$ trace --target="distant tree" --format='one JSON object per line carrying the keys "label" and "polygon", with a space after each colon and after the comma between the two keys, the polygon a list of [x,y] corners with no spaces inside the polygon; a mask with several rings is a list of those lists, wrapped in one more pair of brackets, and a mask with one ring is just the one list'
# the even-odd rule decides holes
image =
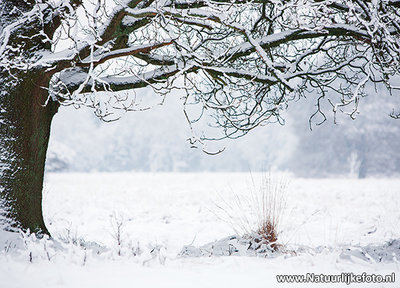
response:
{"label": "distant tree", "polygon": [[[280,113],[292,101],[311,92],[325,98],[327,91],[340,95],[340,101],[331,103],[335,113],[353,103],[347,112],[353,117],[357,112],[358,101],[367,82],[381,84],[389,90],[394,89],[390,82],[399,74],[400,1],[343,0],[339,1],[307,0],[270,1],[256,0],[122,0],[114,2],[103,0],[85,1],[73,0],[2,0],[0,4],[0,72],[1,90],[0,101],[1,201],[11,226],[47,233],[42,214],[42,191],[44,168],[51,122],[60,104],[92,107],[98,117],[106,121],[118,119],[120,111],[141,110],[138,88],[152,86],[154,90],[164,96],[173,89],[185,90],[184,111],[190,125],[204,114],[209,112],[214,118],[213,125],[222,127],[223,135],[209,138],[194,133],[190,139],[191,145],[201,145],[206,140],[224,137],[237,138],[254,128],[270,122],[282,121]],[[196,104],[198,108],[193,110],[191,104]]]}
{"label": "distant tree", "polygon": [[[400,156],[398,152],[398,144],[400,140],[400,127],[398,122],[391,119],[388,115],[393,107],[399,103],[398,99],[391,99],[385,96],[385,91],[380,90],[376,91],[370,86],[365,90],[368,95],[375,95],[379,97],[366,97],[360,98],[361,111],[355,120],[338,113],[335,120],[333,114],[326,114],[327,121],[321,123],[324,119],[321,115],[311,120],[310,124],[307,120],[316,108],[312,101],[302,101],[290,109],[287,120],[291,132],[297,141],[289,157],[282,167],[290,170],[303,177],[317,177],[335,175],[363,178],[368,176],[391,175],[398,175],[400,168]],[[330,103],[321,101],[320,105],[325,106],[325,110],[329,109]]]}

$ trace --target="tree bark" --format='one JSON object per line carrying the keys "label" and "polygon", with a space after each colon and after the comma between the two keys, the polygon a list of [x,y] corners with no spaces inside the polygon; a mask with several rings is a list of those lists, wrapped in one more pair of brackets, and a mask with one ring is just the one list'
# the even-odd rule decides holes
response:
{"label": "tree bark", "polygon": [[[42,205],[42,194],[45,162],[52,118],[57,111],[59,104],[48,99],[48,91],[44,88],[48,87],[51,75],[43,69],[22,70],[18,68],[12,68],[15,60],[11,54],[1,61],[8,61],[10,65],[0,65],[0,217],[0,222],[6,222],[5,230],[14,230],[18,228],[34,232],[49,233],[43,220]],[[27,59],[42,51],[49,51],[51,47],[50,43],[43,41],[40,37],[36,37],[43,27],[40,21],[34,19],[22,25],[9,36],[8,44],[12,47],[20,47],[22,54],[16,52],[15,56]],[[0,32],[9,24],[16,20],[19,14],[14,11],[29,11],[35,4],[35,0],[0,0]],[[55,27],[49,27],[48,35],[54,32]]]}
{"label": "tree bark", "polygon": [[[48,92],[41,87],[48,87],[48,79],[43,71],[32,71],[18,76],[18,84],[7,87],[7,83],[0,80],[2,92],[0,99],[0,156],[0,194],[4,215],[9,228],[17,228],[28,229],[32,232],[48,233],[43,219],[42,206],[42,194],[45,162],[52,119],[58,108],[58,103],[49,100],[47,104]],[[3,80],[9,78],[3,73]]]}

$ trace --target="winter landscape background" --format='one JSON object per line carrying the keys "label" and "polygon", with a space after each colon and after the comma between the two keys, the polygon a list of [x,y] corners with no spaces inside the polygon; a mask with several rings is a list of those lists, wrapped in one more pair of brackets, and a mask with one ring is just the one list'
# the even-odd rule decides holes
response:
{"label": "winter landscape background", "polygon": [[[290,172],[297,176],[306,177],[323,177],[336,176],[355,177],[378,176],[395,176],[400,174],[400,156],[399,152],[400,134],[400,123],[388,116],[400,103],[399,99],[390,95],[385,91],[376,91],[371,86],[369,96],[360,100],[360,113],[355,120],[340,112],[337,113],[335,123],[331,105],[326,100],[320,104],[327,119],[323,124],[317,125],[324,119],[320,113],[311,119],[311,130],[309,121],[316,109],[316,98],[301,99],[291,105],[284,115],[283,124],[274,123],[253,131],[244,137],[235,140],[215,141],[208,142],[207,150],[214,152],[226,147],[224,152],[215,156],[206,155],[199,149],[191,149],[187,139],[191,136],[189,126],[184,116],[178,93],[168,96],[163,105],[155,105],[152,109],[142,112],[125,113],[120,120],[110,123],[101,122],[88,108],[62,107],[54,120],[46,168],[51,172],[84,172],[97,171],[106,172],[127,171],[172,172],[217,171],[239,171],[243,172],[276,170]],[[144,101],[158,97],[149,89],[142,89],[140,93]],[[210,129],[204,121],[197,128],[197,133],[212,133],[219,128]]]}
{"label": "winter landscape background", "polygon": [[[178,0],[174,1],[0,0],[0,288],[43,287],[57,288],[184,287],[196,288],[289,287],[399,287],[400,257],[400,98],[390,95],[397,92],[400,72],[400,1],[216,1]],[[308,274],[337,276],[354,274],[382,277],[374,283],[293,283],[293,277],[281,284],[278,275],[304,275]],[[226,135],[240,135],[245,131],[251,131],[239,139],[200,142],[205,137],[217,138]],[[94,114],[104,119],[122,118],[115,122],[102,123]],[[189,125],[188,119],[201,121]]]}
{"label": "winter landscape background", "polygon": [[[276,124],[257,129],[245,137],[232,141],[210,142],[207,149],[216,151],[226,147],[223,153],[211,157],[198,149],[191,149],[187,141],[190,131],[179,106],[179,97],[171,95],[162,106],[155,106],[149,111],[128,113],[119,121],[111,123],[100,122],[90,110],[62,107],[53,124],[48,158],[43,201],[45,221],[53,238],[37,240],[33,235],[16,236],[3,231],[0,238],[2,249],[0,253],[0,288],[39,287],[234,287],[252,286],[271,287],[307,287],[311,284],[277,283],[276,275],[318,273],[337,275],[342,273],[396,275],[396,283],[349,284],[353,287],[397,287],[400,255],[400,181],[397,177],[400,170],[399,142],[400,128],[398,121],[387,117],[397,102],[388,96],[364,98],[361,113],[355,121],[340,113],[334,125],[331,111],[327,110],[328,121],[319,126],[315,124],[322,119],[314,118],[311,132],[308,120],[316,107],[311,102],[303,100],[289,108],[284,125]],[[248,197],[266,190],[261,181],[267,175],[272,175],[276,181],[288,181],[288,191],[283,191],[285,204],[279,226],[278,243],[283,246],[280,253],[250,249],[241,225],[242,217],[248,220],[247,229],[257,227],[259,203],[245,201]],[[350,287],[345,283],[335,283],[334,287]],[[153,97],[149,90],[143,96]],[[200,130],[209,128],[202,123]]]}
{"label": "winter landscape background", "polygon": [[[398,287],[400,243],[399,179],[348,179],[343,178],[325,179],[305,179],[289,177],[290,181],[285,198],[285,205],[279,227],[278,241],[283,245],[280,252],[274,253],[252,249],[245,238],[239,240],[228,236],[241,237],[240,219],[245,216],[249,221],[249,228],[255,229],[257,221],[257,206],[242,200],[254,193],[260,193],[262,173],[216,173],[51,173],[47,174],[44,192],[44,214],[46,223],[53,238],[49,240],[26,235],[21,238],[13,233],[2,232],[0,239],[3,248],[0,252],[0,288],[40,287],[155,287],[211,287],[311,287]],[[396,283],[356,283],[312,284],[278,283],[275,276],[283,274],[305,275],[307,273],[338,275],[345,273],[387,275],[396,274]],[[234,204],[238,198],[242,199],[238,207]],[[276,179],[289,176],[275,174]],[[235,217],[226,217],[226,211]]]}

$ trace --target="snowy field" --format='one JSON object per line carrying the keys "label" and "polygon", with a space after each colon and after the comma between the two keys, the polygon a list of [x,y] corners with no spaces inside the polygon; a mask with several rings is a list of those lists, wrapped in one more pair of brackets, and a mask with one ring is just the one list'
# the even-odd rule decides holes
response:
{"label": "snowy field", "polygon": [[[226,238],[241,229],[239,223],[226,216],[227,211],[252,220],[254,209],[242,200],[240,210],[228,206],[238,199],[244,199],[259,186],[261,174],[239,173],[195,173],[191,174],[167,173],[93,173],[89,174],[47,174],[44,199],[44,210],[46,222],[55,240],[36,240],[26,236],[22,245],[17,239],[0,252],[0,288],[23,287],[245,287],[319,287],[322,284],[283,284],[277,282],[276,275],[316,273],[337,274],[353,272],[386,275],[395,272],[397,280],[395,284],[325,284],[334,287],[400,287],[400,179],[303,179],[286,177],[289,181],[278,240],[284,252],[255,257],[250,255],[222,256],[214,248],[219,245],[210,243],[230,244]],[[3,232],[0,238],[4,243],[9,234]],[[185,246],[194,253],[182,253]],[[200,250],[204,255],[198,258]]]}

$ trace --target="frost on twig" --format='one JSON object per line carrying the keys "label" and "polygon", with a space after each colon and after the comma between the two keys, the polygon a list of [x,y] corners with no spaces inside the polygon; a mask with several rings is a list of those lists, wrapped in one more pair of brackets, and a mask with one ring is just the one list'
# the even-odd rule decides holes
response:
{"label": "frost on twig", "polygon": [[[272,123],[283,123],[282,113],[294,100],[311,95],[317,95],[317,108],[313,116],[322,116],[322,123],[326,118],[320,104],[323,98],[332,104],[333,113],[344,112],[353,118],[357,115],[359,104],[367,84],[380,85],[394,92],[398,92],[393,83],[399,75],[400,45],[400,8],[397,1],[329,1],[319,0],[261,1],[257,0],[233,1],[186,0],[180,1],[149,0],[133,1],[128,0],[118,1],[100,0],[94,1],[46,1],[38,0],[24,11],[12,11],[0,33],[0,67],[16,84],[21,72],[39,70],[49,79],[49,97],[65,105],[88,106],[94,109],[96,115],[104,121],[118,120],[126,111],[141,111],[152,107],[139,97],[141,87],[150,87],[161,96],[160,104],[166,96],[178,90],[185,92],[183,98],[185,113],[192,130],[198,120],[209,117],[209,125],[222,128],[214,135],[192,132],[189,145],[203,147],[208,140],[240,137],[257,127]],[[191,104],[197,109],[188,109]]]}

